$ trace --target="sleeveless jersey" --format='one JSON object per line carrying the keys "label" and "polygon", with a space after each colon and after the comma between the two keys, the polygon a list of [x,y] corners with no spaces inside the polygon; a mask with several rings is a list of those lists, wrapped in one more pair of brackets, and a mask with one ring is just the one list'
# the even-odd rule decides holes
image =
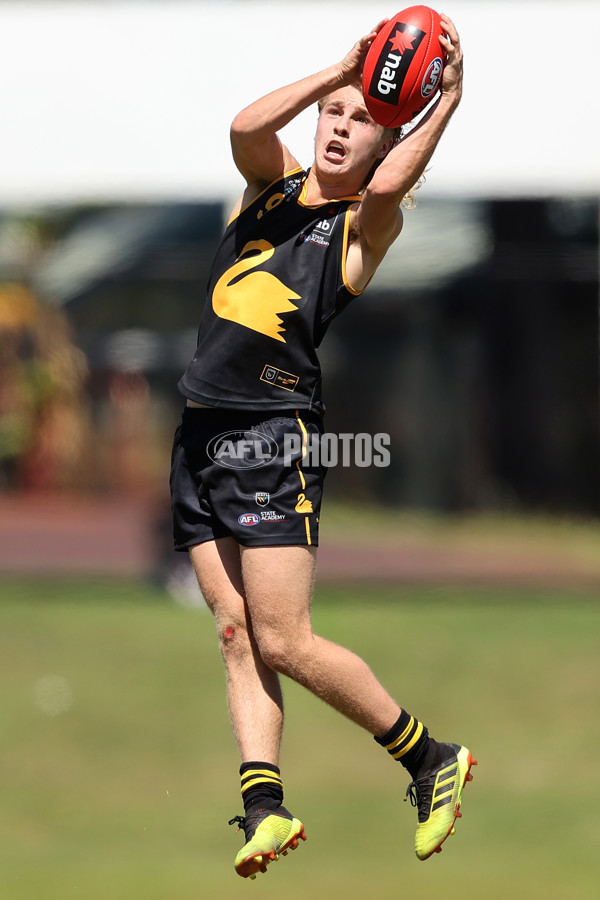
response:
{"label": "sleeveless jersey", "polygon": [[316,351],[331,321],[361,292],[353,290],[344,277],[351,205],[361,199],[356,195],[309,208],[304,202],[306,172],[298,169],[279,178],[229,222],[215,256],[208,285],[207,299],[200,324],[196,353],[178,385],[182,395],[194,401],[215,407],[264,410],[291,407],[322,413],[321,372]]}

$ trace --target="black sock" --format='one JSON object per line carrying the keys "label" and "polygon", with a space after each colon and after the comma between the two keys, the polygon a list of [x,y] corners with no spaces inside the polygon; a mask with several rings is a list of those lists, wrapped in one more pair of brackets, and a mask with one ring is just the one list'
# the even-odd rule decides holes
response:
{"label": "black sock", "polygon": [[375,736],[376,742],[383,746],[393,758],[400,761],[414,779],[422,768],[429,749],[431,740],[429,737],[427,728],[403,709],[397,721],[388,732],[379,737]]}
{"label": "black sock", "polygon": [[246,815],[255,808],[275,809],[283,804],[283,787],[279,768],[269,763],[257,761],[243,763],[240,768],[241,791]]}

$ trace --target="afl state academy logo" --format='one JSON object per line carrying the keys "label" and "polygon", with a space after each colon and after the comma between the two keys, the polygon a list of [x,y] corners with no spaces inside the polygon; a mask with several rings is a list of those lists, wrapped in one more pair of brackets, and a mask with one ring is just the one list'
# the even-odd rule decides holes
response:
{"label": "afl state academy logo", "polygon": [[207,455],[217,464],[228,468],[243,469],[252,469],[266,465],[278,456],[278,445],[274,440],[261,432],[253,431],[230,431],[221,434],[212,439],[207,446]]}
{"label": "afl state academy logo", "polygon": [[438,87],[440,82],[443,68],[442,59],[438,57],[429,64],[421,85],[421,93],[424,98],[431,97]]}

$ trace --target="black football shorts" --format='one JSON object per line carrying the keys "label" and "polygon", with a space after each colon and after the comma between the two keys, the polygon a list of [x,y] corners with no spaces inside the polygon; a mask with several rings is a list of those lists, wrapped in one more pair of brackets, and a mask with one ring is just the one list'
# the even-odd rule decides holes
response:
{"label": "black football shorts", "polygon": [[243,546],[318,545],[318,528],[325,468],[312,462],[306,451],[311,442],[318,442],[323,431],[322,420],[317,415],[288,409],[265,412],[186,407],[174,439],[170,480],[175,549],[183,551],[197,544],[230,535]]}

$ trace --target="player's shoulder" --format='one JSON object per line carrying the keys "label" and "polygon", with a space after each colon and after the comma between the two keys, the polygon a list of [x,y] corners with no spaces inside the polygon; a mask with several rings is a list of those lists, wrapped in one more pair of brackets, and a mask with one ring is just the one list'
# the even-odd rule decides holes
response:
{"label": "player's shoulder", "polygon": [[302,183],[307,173],[298,164],[290,170],[282,171],[270,180],[256,179],[248,184],[238,199],[228,221],[231,221],[250,207],[263,204],[266,213],[280,203],[284,198],[286,194],[293,193]]}

